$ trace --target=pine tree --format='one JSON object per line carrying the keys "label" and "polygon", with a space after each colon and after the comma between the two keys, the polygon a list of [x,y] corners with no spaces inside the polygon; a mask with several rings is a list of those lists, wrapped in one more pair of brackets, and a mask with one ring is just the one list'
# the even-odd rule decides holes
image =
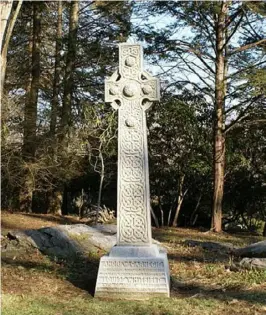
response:
{"label": "pine tree", "polygon": [[[160,58],[164,63],[171,63],[173,71],[180,69],[177,74],[167,70],[168,79],[172,74],[171,86],[192,85],[198,92],[204,94],[207,102],[213,105],[213,197],[211,230],[220,232],[222,227],[222,204],[223,198],[226,151],[225,152],[226,135],[235,125],[245,120],[252,110],[263,96],[262,94],[254,95],[243,76],[253,69],[261,69],[263,66],[261,49],[265,42],[263,30],[259,25],[263,23],[260,13],[251,13],[247,4],[243,2],[239,3],[224,1],[206,2],[202,1],[174,2],[166,2],[160,1],[155,3],[136,4],[136,9],[148,16],[152,14],[154,19],[161,14],[168,15],[169,19],[168,25],[159,29],[146,23],[142,28],[136,27],[135,31],[139,37],[147,42],[148,46],[147,51],[153,54],[153,60],[155,64],[160,64]],[[250,38],[250,35],[257,28],[261,38]],[[240,29],[248,30],[240,37]],[[188,31],[186,35],[182,35],[184,29]],[[180,76],[181,71],[186,75]]]}

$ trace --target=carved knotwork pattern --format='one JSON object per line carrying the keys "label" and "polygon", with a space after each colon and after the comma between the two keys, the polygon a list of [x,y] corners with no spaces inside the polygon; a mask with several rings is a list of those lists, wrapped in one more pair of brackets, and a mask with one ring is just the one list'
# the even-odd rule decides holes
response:
{"label": "carved knotwork pattern", "polygon": [[[119,112],[120,131],[119,143],[120,149],[120,174],[119,185],[118,189],[120,190],[118,205],[119,203],[120,223],[119,229],[120,231],[120,241],[123,243],[132,243],[132,241],[138,243],[148,242],[147,217],[145,199],[147,193],[145,183],[144,156],[144,131],[143,129],[145,125],[143,111],[137,99],[133,101],[127,101],[123,106],[123,111]],[[129,116],[134,122],[134,127],[130,128],[124,123]]]}
{"label": "carved knotwork pattern", "polygon": [[142,67],[142,50],[140,45],[121,44],[119,47],[119,71],[114,72],[112,76],[105,82],[105,100],[110,103],[115,109],[119,109],[118,156],[118,231],[118,245],[125,244],[149,244],[151,241],[151,233],[149,203],[148,168],[146,129],[146,121],[145,112],[151,105],[152,101],[159,100],[159,89],[158,80],[150,76],[147,72],[143,72]]}
{"label": "carved knotwork pattern", "polygon": [[137,243],[141,240],[145,239],[148,237],[146,236],[147,232],[143,229],[143,226],[145,226],[145,221],[143,217],[138,216],[137,217],[135,213],[133,214],[129,214],[123,218],[123,224],[124,228],[120,230],[121,239],[128,243],[136,242]]}
{"label": "carved knotwork pattern", "polygon": [[138,79],[141,70],[140,57],[139,59],[140,53],[140,46],[138,45],[131,45],[130,47],[128,46],[121,46],[120,49],[120,69],[122,77],[127,78],[132,78]]}

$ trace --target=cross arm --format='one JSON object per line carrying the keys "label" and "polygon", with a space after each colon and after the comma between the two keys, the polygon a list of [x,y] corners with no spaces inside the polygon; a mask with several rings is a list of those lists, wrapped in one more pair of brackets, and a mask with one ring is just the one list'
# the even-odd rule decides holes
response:
{"label": "cross arm", "polygon": [[154,101],[159,101],[160,99],[160,86],[159,79],[157,78],[152,77],[149,73],[144,71],[142,75],[142,89],[143,105],[145,110],[149,109]]}
{"label": "cross arm", "polygon": [[119,74],[118,71],[115,71],[111,77],[105,80],[105,102],[110,103],[111,103],[111,105],[114,109],[118,109],[119,108],[119,104],[121,101],[119,95],[121,95],[121,91],[120,93],[121,88],[119,82],[117,82],[119,78]]}

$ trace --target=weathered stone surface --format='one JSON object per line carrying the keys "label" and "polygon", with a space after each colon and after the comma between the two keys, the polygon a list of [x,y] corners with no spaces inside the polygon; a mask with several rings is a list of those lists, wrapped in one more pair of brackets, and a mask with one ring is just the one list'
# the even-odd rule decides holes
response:
{"label": "weathered stone surface", "polygon": [[133,246],[128,245],[130,246],[114,246],[111,250],[109,255],[113,257],[157,257],[159,254],[159,248],[157,245],[141,246],[137,246],[131,245]]}
{"label": "weathered stone surface", "polygon": [[[117,252],[111,251],[110,255],[102,257],[101,260],[97,280],[96,291],[95,296],[101,298],[135,299],[145,299],[156,296],[169,297],[170,287],[170,280],[167,256],[165,252],[160,252],[156,244],[152,246],[148,246],[144,250],[139,247],[134,249],[133,246],[124,246],[119,248]],[[154,247],[152,252],[149,247]]]}
{"label": "weathered stone surface", "polygon": [[139,45],[119,44],[119,71],[117,71],[105,82],[105,96],[106,102],[110,102],[115,109],[119,108],[118,156],[118,196],[117,200],[118,210],[118,227],[117,244],[122,245],[132,244],[139,245],[151,244],[150,202],[149,191],[148,156],[145,111],[152,105],[151,101],[159,100],[159,82],[157,78],[153,78],[142,69],[142,47]]}
{"label": "weathered stone surface", "polygon": [[246,257],[241,260],[239,264],[241,268],[248,269],[253,270],[251,269],[260,270],[266,270],[266,258],[248,258]]}
{"label": "weathered stone surface", "polygon": [[95,226],[96,229],[104,233],[112,234],[116,234],[117,232],[117,225],[113,224],[97,224],[99,225]]}
{"label": "weathered stone surface", "polygon": [[159,81],[142,70],[142,46],[135,44],[119,44],[119,69],[105,83],[105,100],[110,103],[115,109],[119,109],[118,120],[118,182],[117,211],[118,215],[117,246],[113,247],[110,254],[101,258],[96,287],[95,296],[100,297],[131,299],[143,299],[152,296],[169,296],[170,289],[169,270],[166,251],[161,251],[156,245],[152,245],[148,160],[146,117],[145,112],[151,106],[153,101],[159,100],[160,96],[159,89]]}
{"label": "weathered stone surface", "polygon": [[[31,230],[19,231],[15,230],[8,233],[9,238],[17,241],[22,246],[32,246],[38,249],[45,254],[60,258],[69,258],[74,255],[83,254],[90,252],[97,251],[98,248],[108,251],[116,244],[116,235],[112,232],[108,232],[111,228],[105,228],[102,226],[91,227],[83,224],[77,224],[75,225],[61,225],[54,227],[43,228],[38,230]],[[106,230],[103,234],[102,230]]]}
{"label": "weathered stone surface", "polygon": [[260,242],[254,243],[245,247],[237,249],[234,250],[233,253],[235,256],[244,257],[251,257],[266,258],[266,240]]}
{"label": "weathered stone surface", "polygon": [[[38,248],[42,252],[50,256],[65,259],[78,254],[85,255],[90,252],[94,252],[100,249],[107,251],[110,251],[116,243],[116,225],[98,225],[93,227],[82,224],[77,224],[73,225],[59,225],[59,226],[43,228],[38,230],[23,230],[25,231],[13,230],[9,231],[7,237],[3,237],[1,251],[4,252],[12,252],[26,249],[30,247]],[[161,251],[163,250],[159,242],[154,240],[152,241],[159,246]]]}

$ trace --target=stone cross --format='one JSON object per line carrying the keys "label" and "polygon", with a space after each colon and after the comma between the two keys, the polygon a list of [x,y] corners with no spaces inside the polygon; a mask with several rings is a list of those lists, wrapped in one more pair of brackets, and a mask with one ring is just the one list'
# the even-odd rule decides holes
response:
{"label": "stone cross", "polygon": [[113,73],[111,77],[105,81],[105,101],[111,103],[112,107],[118,110],[118,178],[117,207],[118,216],[117,245],[150,245],[152,239],[151,232],[149,178],[148,165],[148,155],[146,121],[146,110],[151,106],[153,101],[158,101],[160,98],[159,80],[150,76],[147,72],[143,71],[143,54],[141,45],[135,44],[119,44],[119,70]]}

